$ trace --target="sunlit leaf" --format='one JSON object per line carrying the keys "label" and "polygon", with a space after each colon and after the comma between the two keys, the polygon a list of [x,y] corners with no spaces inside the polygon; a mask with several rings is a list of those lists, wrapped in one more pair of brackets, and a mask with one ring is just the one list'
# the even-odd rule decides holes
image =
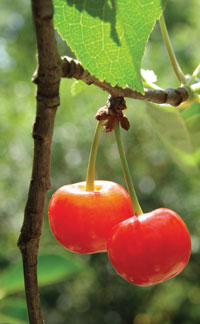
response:
{"label": "sunlit leaf", "polygon": [[148,82],[151,82],[152,83],[157,81],[157,76],[154,72],[153,70],[147,70],[141,69],[141,73],[143,78]]}
{"label": "sunlit leaf", "polygon": [[[75,96],[79,94],[84,91],[84,90],[88,88],[88,85],[82,81],[80,80],[76,81],[75,80],[71,87],[71,92],[72,96]],[[92,86],[94,85],[90,85],[90,89]]]}
{"label": "sunlit leaf", "polygon": [[128,86],[140,92],[143,92],[143,86],[140,71],[142,59],[147,41],[156,21],[161,16],[163,0],[145,0],[141,1],[133,0],[74,0],[54,0],[55,14],[54,24],[62,38],[66,41],[83,65],[86,68],[101,81],[105,80],[113,86],[117,84],[122,87]]}

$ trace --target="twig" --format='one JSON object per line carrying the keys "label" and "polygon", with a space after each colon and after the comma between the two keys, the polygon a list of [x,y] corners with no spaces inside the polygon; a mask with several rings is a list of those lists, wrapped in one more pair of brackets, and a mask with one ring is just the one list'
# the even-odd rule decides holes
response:
{"label": "twig", "polygon": [[61,58],[62,60],[62,78],[75,78],[83,81],[89,85],[94,84],[94,85],[111,94],[112,97],[126,97],[135,99],[148,101],[159,104],[168,104],[176,107],[184,101],[188,99],[188,93],[186,89],[182,87],[175,89],[170,88],[165,90],[159,90],[145,89],[145,94],[143,95],[129,88],[124,89],[117,86],[113,87],[106,81],[100,82],[96,77],[91,75],[88,71],[84,69],[80,62],[76,60],[66,56],[65,56]]}
{"label": "twig", "polygon": [[22,253],[24,273],[27,304],[30,324],[44,324],[40,308],[40,303],[37,279],[37,259],[40,237],[42,229],[45,196],[47,191],[50,187],[49,171],[50,167],[50,150],[56,110],[59,104],[59,85],[61,74],[61,68],[56,49],[56,44],[54,35],[53,20],[53,6],[51,0],[32,0],[32,10],[36,33],[38,56],[38,69],[33,81],[37,84],[37,102],[36,117],[33,129],[34,147],[34,153],[32,175],[25,212],[23,224],[18,242],[18,245]]}

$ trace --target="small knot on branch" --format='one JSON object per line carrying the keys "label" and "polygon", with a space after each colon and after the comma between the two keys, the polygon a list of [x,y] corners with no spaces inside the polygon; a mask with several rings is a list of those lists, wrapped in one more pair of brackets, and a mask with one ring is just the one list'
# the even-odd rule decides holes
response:
{"label": "small knot on branch", "polygon": [[186,89],[183,87],[182,87],[175,89],[169,88],[165,91],[167,95],[166,102],[166,103],[171,105],[175,107],[179,106],[180,104],[188,99],[188,93]]}
{"label": "small knot on branch", "polygon": [[123,97],[115,97],[109,96],[108,100],[105,106],[100,108],[97,113],[95,118],[99,121],[102,120],[106,120],[106,122],[103,127],[107,133],[112,131],[115,127],[118,122],[120,123],[121,127],[127,131],[129,130],[130,124],[127,117],[122,111],[123,110],[127,109],[126,104],[126,103]]}

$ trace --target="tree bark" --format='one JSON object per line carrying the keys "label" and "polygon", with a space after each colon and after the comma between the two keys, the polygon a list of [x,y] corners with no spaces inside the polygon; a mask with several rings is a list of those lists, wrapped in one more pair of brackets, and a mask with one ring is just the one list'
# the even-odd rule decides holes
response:
{"label": "tree bark", "polygon": [[25,209],[24,220],[18,242],[18,245],[22,253],[25,283],[26,296],[28,312],[30,324],[44,324],[41,312],[37,276],[37,261],[39,242],[42,230],[44,208],[46,192],[51,187],[49,175],[50,165],[50,154],[52,137],[56,110],[59,105],[59,86],[61,75],[61,67],[59,58],[57,52],[53,24],[53,5],[51,0],[32,0],[32,11],[36,34],[38,62],[38,67],[33,81],[37,84],[36,107],[36,116],[33,129],[34,147],[34,152],[32,174],[27,201]]}

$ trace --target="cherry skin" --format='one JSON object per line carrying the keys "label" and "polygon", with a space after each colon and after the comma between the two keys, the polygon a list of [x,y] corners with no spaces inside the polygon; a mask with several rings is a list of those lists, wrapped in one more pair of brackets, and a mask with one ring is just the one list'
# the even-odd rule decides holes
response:
{"label": "cherry skin", "polygon": [[134,284],[144,286],[148,286],[163,282],[179,274],[185,267],[188,263],[191,251],[191,242],[189,233],[187,228],[180,216],[173,211],[165,208],[161,208],[139,216],[134,216],[116,225],[110,233],[108,241],[108,252],[110,260],[116,271],[125,279]]}
{"label": "cherry skin", "polygon": [[133,216],[134,213],[130,197],[124,188],[118,184],[108,181],[95,181],[95,191],[85,191],[85,182],[83,182],[67,185],[60,188],[54,193],[50,201],[48,213],[50,226],[55,237],[64,247],[74,252],[87,254],[88,253],[103,252],[107,250],[107,238],[113,226],[126,219]]}

